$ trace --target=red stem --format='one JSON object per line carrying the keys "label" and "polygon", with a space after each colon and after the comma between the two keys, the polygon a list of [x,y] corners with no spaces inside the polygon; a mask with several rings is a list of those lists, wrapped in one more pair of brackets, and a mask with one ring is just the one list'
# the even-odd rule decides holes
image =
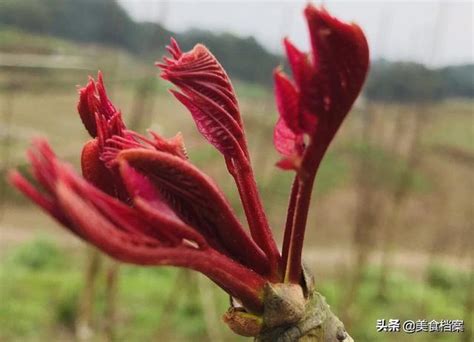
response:
{"label": "red stem", "polygon": [[[304,155],[301,167],[297,174],[296,179],[298,185],[297,190],[295,207],[293,217],[293,223],[291,226],[291,237],[289,240],[288,255],[286,261],[286,265],[284,281],[292,283],[300,283],[301,278],[302,252],[305,230],[313,186],[317,170],[327,148],[329,144],[322,141],[315,140],[310,143],[307,148]],[[285,236],[289,234],[285,231]]]}
{"label": "red stem", "polygon": [[297,196],[299,187],[298,183],[298,179],[299,178],[295,177],[292,186],[287,212],[287,217],[285,226],[283,243],[282,252],[282,269],[285,270],[287,266],[287,260],[288,256],[291,237],[293,225],[296,201]]}
{"label": "red stem", "polygon": [[253,239],[257,244],[265,253],[268,257],[270,264],[270,280],[275,281],[281,281],[281,275],[279,269],[281,259],[279,251],[268,223],[254,177],[252,168],[247,158],[243,156],[238,162],[231,164],[229,170],[236,182],[239,193],[249,226],[250,232]]}

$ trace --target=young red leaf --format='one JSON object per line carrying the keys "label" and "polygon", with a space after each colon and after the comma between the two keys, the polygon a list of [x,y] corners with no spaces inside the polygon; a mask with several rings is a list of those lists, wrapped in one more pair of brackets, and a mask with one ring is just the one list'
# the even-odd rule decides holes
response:
{"label": "young red leaf", "polygon": [[67,219],[62,213],[60,209],[55,202],[54,198],[47,194],[42,193],[37,189],[24,177],[18,172],[18,171],[14,170],[9,172],[8,177],[9,183],[20,191],[28,198],[37,205],[63,225],[68,225]]}
{"label": "young red leaf", "polygon": [[83,198],[87,198],[89,203],[116,226],[120,230],[130,234],[134,235],[152,243],[159,242],[165,245],[181,245],[182,239],[174,235],[172,228],[167,225],[169,221],[158,221],[150,222],[144,219],[140,212],[120,201],[116,198],[108,195],[77,176],[72,171],[68,171],[67,167],[63,165],[57,165],[62,170],[60,181],[62,182]]}
{"label": "young red leaf", "polygon": [[182,92],[172,91],[173,95],[190,111],[200,133],[227,158],[246,155],[247,152],[239,109],[232,85],[223,68],[207,48],[200,44],[196,45],[192,50],[186,53],[182,53],[176,42],[172,39],[172,46],[168,48],[174,59],[165,58],[163,63],[156,64],[162,69],[161,77],[175,84]]}
{"label": "young red leaf", "polygon": [[175,212],[167,205],[161,195],[156,190],[155,186],[144,176],[139,173],[129,166],[127,162],[122,161],[120,165],[120,173],[123,181],[129,194],[133,200],[133,205],[149,222],[154,223],[158,222],[163,226],[168,226],[173,233],[180,238],[197,243],[201,247],[207,247],[208,243],[202,235],[179,219]]}
{"label": "young red leaf", "polygon": [[157,63],[162,70],[162,78],[170,81],[179,88],[180,92],[172,90],[172,94],[189,110],[201,134],[224,155],[227,167],[229,171],[235,179],[253,239],[269,258],[273,274],[276,276],[280,258],[279,252],[272,235],[268,224],[254,179],[237,101],[232,85],[225,71],[208,49],[201,44],[197,44],[191,51],[183,53],[174,39],[168,49],[173,58],[164,58],[163,63]]}
{"label": "young red leaf", "polygon": [[304,96],[303,100],[309,111],[317,115],[328,115],[332,131],[337,129],[360,92],[367,73],[369,62],[369,55],[367,41],[361,29],[355,24],[346,24],[333,17],[324,9],[320,10],[310,4],[305,10],[311,40],[313,63],[315,70],[311,83],[304,91]]}
{"label": "young red leaf", "polygon": [[299,115],[300,111],[299,95],[298,91],[285,74],[279,70],[274,71],[275,93],[276,105],[282,119],[284,120],[287,127],[296,134],[300,134],[304,132],[301,127]]}
{"label": "young red leaf", "polygon": [[[244,155],[238,141],[242,139],[242,132],[235,121],[229,120],[226,113],[214,103],[207,100],[200,95],[195,95],[194,99],[181,93],[171,90],[171,92],[189,111],[192,115],[198,129],[203,136],[226,157],[238,157]],[[212,113],[213,109],[217,111]],[[211,108],[205,108],[206,106]]]}
{"label": "young red leaf", "polygon": [[216,251],[201,251],[195,248],[184,245],[180,247],[167,247],[157,242],[151,242],[139,236],[121,231],[117,227],[95,208],[84,200],[63,182],[58,182],[57,191],[59,202],[63,210],[74,224],[77,230],[91,243],[112,257],[123,262],[141,265],[170,265],[190,268],[201,272],[229,291],[231,295],[239,298],[248,309],[259,313],[263,309],[261,297],[261,292],[265,282],[263,278],[256,273],[238,264]]}
{"label": "young red leaf", "polygon": [[[368,47],[364,35],[357,25],[343,23],[331,16],[323,9],[308,5],[305,10],[312,46],[312,54],[308,55],[298,50],[288,39],[284,40],[287,55],[294,79],[296,89],[292,89],[293,85],[279,70],[275,74],[275,95],[278,109],[289,130],[296,136],[303,133],[308,134],[310,141],[317,140],[316,144],[329,144],[359,93],[365,78],[368,68]],[[282,125],[279,120],[276,129],[276,135],[289,137],[291,134],[282,129]],[[287,168],[287,158],[278,164]],[[298,104],[298,109],[296,115],[293,108]],[[275,145],[282,145],[282,142],[275,141]],[[276,150],[282,150],[280,146]]]}
{"label": "young red leaf", "polygon": [[119,153],[117,159],[119,163],[123,160],[140,173],[148,178],[157,188],[180,218],[190,225],[198,228],[210,243],[217,242],[216,248],[223,247],[225,251],[246,265],[264,274],[268,271],[268,259],[242,228],[229,204],[222,193],[212,181],[212,180],[187,161],[164,152],[141,149],[129,149]]}
{"label": "young red leaf", "polygon": [[88,84],[84,87],[79,89],[79,101],[77,107],[80,117],[86,129],[92,137],[97,137],[96,116],[94,115],[99,114],[108,120],[117,112],[117,110],[109,99],[103,82],[103,77],[101,72],[99,72],[97,82],[90,76]]}
{"label": "young red leaf", "polygon": [[299,89],[304,89],[309,76],[313,73],[313,68],[310,61],[308,54],[301,51],[294,46],[288,38],[285,38],[283,41],[285,48],[286,53],[293,77]]}
{"label": "young red leaf", "polygon": [[106,140],[102,149],[101,158],[108,167],[113,167],[113,165],[119,152],[127,149],[140,148],[165,152],[169,154],[174,155],[184,160],[188,159],[186,150],[182,136],[180,133],[176,134],[173,138],[169,139],[164,138],[152,131],[147,131],[151,135],[151,139],[144,136],[133,131],[128,130],[124,130],[117,134],[113,135]]}
{"label": "young red leaf", "polygon": [[94,138],[86,143],[82,149],[81,158],[81,162],[82,174],[84,178],[105,192],[112,196],[116,194],[114,178],[111,172],[100,158],[102,151],[97,138]]}
{"label": "young red leaf", "polygon": [[[368,70],[369,59],[367,42],[363,33],[357,25],[343,23],[331,16],[323,9],[308,5],[305,10],[312,46],[312,54],[304,55],[287,40],[284,42],[297,89],[299,105],[299,111],[297,115],[288,116],[288,106],[279,105],[280,119],[275,130],[278,135],[275,140],[276,149],[286,157],[278,166],[284,168],[291,168],[297,171],[289,205],[283,253],[286,259],[285,281],[299,283],[301,276],[301,258],[306,222],[314,179],[321,161],[330,143],[360,92]],[[289,101],[284,98],[289,91],[287,82],[277,73],[275,80],[277,103],[285,103]],[[307,134],[308,144],[299,150],[299,163],[291,163],[295,144],[296,137]],[[288,122],[290,117],[295,118],[293,123]],[[284,85],[286,90],[282,91]]]}
{"label": "young red leaf", "polygon": [[286,122],[281,118],[279,118],[274,130],[274,143],[275,147],[279,153],[283,155],[283,158],[276,165],[285,170],[291,170],[289,169],[297,170],[299,169],[304,150],[304,139],[302,134],[295,134],[291,129],[287,127]]}

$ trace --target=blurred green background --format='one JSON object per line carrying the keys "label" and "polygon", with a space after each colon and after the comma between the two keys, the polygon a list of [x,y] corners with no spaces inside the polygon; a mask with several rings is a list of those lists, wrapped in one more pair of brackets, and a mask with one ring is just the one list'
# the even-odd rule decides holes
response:
{"label": "blurred green background", "polygon": [[[281,241],[288,195],[293,176],[274,167],[278,157],[272,146],[272,131],[277,115],[272,96],[271,72],[285,58],[261,45],[255,38],[204,30],[172,32],[158,22],[138,23],[113,0],[0,0],[0,341],[228,341],[247,340],[233,335],[219,319],[230,303],[226,294],[201,275],[171,268],[142,268],[116,264],[105,257],[100,257],[20,196],[5,182],[6,171],[14,167],[27,171],[24,152],[33,137],[46,136],[59,156],[78,167],[80,148],[88,138],[76,113],[77,93],[75,85],[87,83],[87,77],[102,69],[112,101],[123,111],[128,126],[143,132],[147,127],[169,137],[181,130],[192,162],[216,179],[241,217],[240,203],[221,156],[198,134],[189,114],[166,91],[171,86],[160,80],[152,63],[162,55],[170,36],[175,36],[186,50],[199,41],[208,45],[232,76],[243,115],[257,179],[275,236]],[[317,176],[304,253],[306,264],[315,274],[316,284],[357,341],[472,341],[473,293],[472,253],[473,235],[473,172],[474,162],[473,127],[474,64],[428,67],[419,62],[400,62],[375,59],[364,92],[333,142]],[[376,319],[465,319],[465,333],[376,333]],[[128,1],[137,7],[149,2]]]}

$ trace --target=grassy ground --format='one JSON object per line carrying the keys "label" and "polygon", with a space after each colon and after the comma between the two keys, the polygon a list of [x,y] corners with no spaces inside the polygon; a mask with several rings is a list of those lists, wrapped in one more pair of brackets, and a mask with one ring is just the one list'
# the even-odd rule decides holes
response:
{"label": "grassy ground", "polygon": [[[18,247],[2,261],[0,275],[0,287],[3,302],[0,306],[0,339],[4,341],[43,341],[72,339],[78,294],[82,284],[81,268],[83,261],[81,254],[72,255],[44,238],[39,238]],[[225,294],[206,280],[203,290],[197,275],[168,268],[143,268],[124,266],[121,270],[118,309],[117,339],[121,341],[146,341],[157,340],[184,341],[209,340],[209,329],[204,318],[204,313],[220,316],[226,308],[228,301]],[[377,333],[375,328],[376,320],[381,318],[418,319],[466,319],[464,304],[467,298],[468,274],[433,265],[425,273],[425,280],[416,282],[398,273],[392,274],[389,279],[388,290],[382,298],[377,294],[378,270],[373,268],[366,270],[356,303],[355,319],[351,322],[351,332],[357,341],[459,341],[459,334],[419,334],[413,335]],[[319,286],[336,312],[340,310],[339,306],[345,289],[344,278],[322,281]],[[97,329],[101,327],[104,302],[103,288],[99,287],[95,308]],[[215,321],[219,341],[246,340],[232,335],[223,324]],[[210,290],[214,303],[204,300],[205,292]]]}

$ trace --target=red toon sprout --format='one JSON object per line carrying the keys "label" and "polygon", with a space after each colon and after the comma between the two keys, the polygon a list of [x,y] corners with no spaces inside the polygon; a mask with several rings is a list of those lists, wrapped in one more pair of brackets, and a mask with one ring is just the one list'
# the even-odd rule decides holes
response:
{"label": "red toon sprout", "polygon": [[272,274],[276,280],[279,276],[280,254],[270,230],[253,174],[242,121],[238,104],[231,82],[221,65],[205,46],[198,44],[189,52],[183,53],[173,38],[168,50],[173,58],[164,57],[163,63],[156,63],[162,70],[162,77],[176,85],[182,92],[171,90],[172,94],[189,110],[201,134],[223,154],[229,171],[235,180],[247,218],[252,237],[269,258]]}
{"label": "red toon sprout", "polygon": [[306,222],[314,179],[318,168],[327,148],[358,95],[365,80],[369,64],[369,55],[367,42],[363,33],[357,25],[342,23],[324,10],[308,5],[305,10],[311,40],[312,52],[308,54],[298,50],[287,38],[283,40],[293,76],[293,82],[278,68],[274,74],[276,103],[280,115],[274,131],[274,143],[277,150],[284,156],[277,165],[284,169],[292,169],[297,171],[290,199],[282,254],[285,265],[285,281],[299,283],[301,274],[301,256]]}
{"label": "red toon sprout", "polygon": [[311,53],[302,53],[286,38],[284,43],[293,78],[288,77],[278,68],[274,73],[276,106],[280,114],[274,132],[274,145],[283,158],[277,164],[280,168],[296,172],[288,209],[282,253],[278,249],[269,226],[255,181],[238,102],[229,77],[217,60],[205,46],[198,44],[190,52],[183,52],[173,38],[168,49],[170,55],[157,64],[161,69],[161,77],[173,83],[178,89],[170,91],[190,112],[200,133],[223,155],[228,170],[235,180],[247,220],[249,232],[238,219],[229,202],[214,181],[189,161],[181,134],[168,140],[151,131],[147,137],[126,128],[120,112],[108,98],[101,73],[79,91],[78,113],[91,138],[83,147],[81,158],[82,177],[76,174],[70,166],[60,161],[45,140],[36,140],[28,153],[32,173],[36,181],[34,185],[16,171],[9,173],[10,182],[34,202],[74,234],[117,260],[138,265],[170,265],[188,268],[202,272],[238,301],[247,316],[234,315],[234,310],[226,315],[226,321],[236,325],[235,332],[254,335],[259,333],[262,314],[264,327],[297,321],[295,314],[305,307],[298,300],[290,302],[287,320],[275,319],[271,312],[282,315],[282,300],[267,304],[276,297],[285,299],[302,295],[303,287],[301,257],[307,216],[312,188],[318,167],[330,143],[361,90],[369,65],[368,45],[358,25],[343,23],[329,15],[325,10],[308,5],[305,10],[312,46]]}

